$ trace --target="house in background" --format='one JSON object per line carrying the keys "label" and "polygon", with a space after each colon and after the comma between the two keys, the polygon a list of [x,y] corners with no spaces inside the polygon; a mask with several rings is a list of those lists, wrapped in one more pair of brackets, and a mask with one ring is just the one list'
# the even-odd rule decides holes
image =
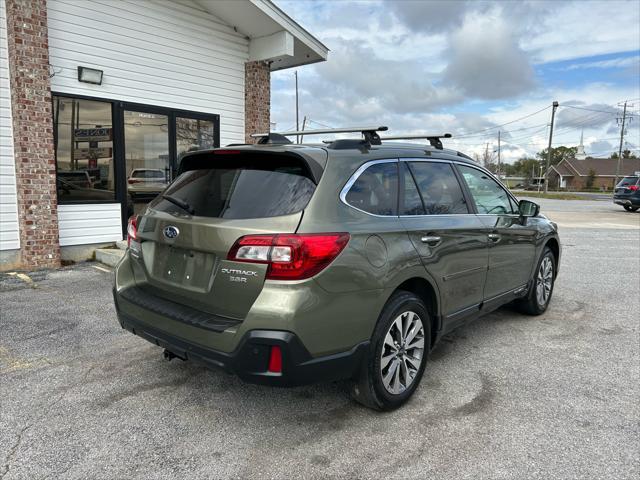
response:
{"label": "house in background", "polygon": [[96,247],[121,240],[128,215],[142,209],[151,196],[172,180],[183,152],[251,141],[248,134],[270,129],[270,72],[326,60],[328,49],[269,0],[177,0],[161,2],[147,0],[104,2],[97,0],[0,0],[0,269],[57,267],[64,258],[76,260],[91,254]]}
{"label": "house in background", "polygon": [[[580,191],[589,188],[611,191],[614,187],[618,162],[618,158],[595,158],[587,157],[582,160],[576,158],[562,160],[556,165],[550,167],[549,176],[549,189],[554,190]],[[622,158],[621,163],[620,174],[619,178],[640,171],[640,158]],[[593,183],[589,187],[589,182]]]}

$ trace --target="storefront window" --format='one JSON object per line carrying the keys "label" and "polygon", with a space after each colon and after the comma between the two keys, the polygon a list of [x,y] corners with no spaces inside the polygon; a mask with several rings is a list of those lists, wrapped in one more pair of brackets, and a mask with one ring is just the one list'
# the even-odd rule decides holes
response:
{"label": "storefront window", "polygon": [[174,110],[169,108],[114,101],[76,98],[53,94],[54,135],[56,151],[57,181],[57,194],[59,203],[123,202],[123,213],[138,213],[173,181],[183,155],[192,151],[215,148],[218,144],[219,116],[210,114]]}
{"label": "storefront window", "polygon": [[57,192],[59,202],[115,201],[114,159],[113,154],[113,120],[111,103],[54,96],[54,124],[56,144],[57,178]]}
{"label": "storefront window", "polygon": [[215,128],[214,121],[189,118],[176,117],[176,139],[178,163],[184,154],[188,152],[214,148],[215,144]]}

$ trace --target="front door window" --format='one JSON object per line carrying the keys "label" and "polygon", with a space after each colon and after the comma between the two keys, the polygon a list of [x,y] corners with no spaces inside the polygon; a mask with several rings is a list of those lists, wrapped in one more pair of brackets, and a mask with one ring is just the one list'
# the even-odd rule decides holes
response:
{"label": "front door window", "polygon": [[172,179],[169,149],[168,116],[159,114],[124,110],[124,150],[126,165],[127,187],[127,193],[133,205],[134,214],[138,214],[143,211],[147,203],[165,189]]}
{"label": "front door window", "polygon": [[513,214],[517,213],[517,205],[514,204],[507,193],[489,174],[474,168],[460,165],[459,167],[474,200],[479,214],[490,214],[494,215]]}

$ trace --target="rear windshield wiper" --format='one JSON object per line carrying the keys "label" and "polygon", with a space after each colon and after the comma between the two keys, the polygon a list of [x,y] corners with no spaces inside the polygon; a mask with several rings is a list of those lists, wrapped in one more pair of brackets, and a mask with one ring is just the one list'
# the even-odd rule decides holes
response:
{"label": "rear windshield wiper", "polygon": [[186,202],[178,198],[168,195],[162,195],[162,198],[166,200],[179,207],[187,212],[192,215],[195,215],[195,210]]}

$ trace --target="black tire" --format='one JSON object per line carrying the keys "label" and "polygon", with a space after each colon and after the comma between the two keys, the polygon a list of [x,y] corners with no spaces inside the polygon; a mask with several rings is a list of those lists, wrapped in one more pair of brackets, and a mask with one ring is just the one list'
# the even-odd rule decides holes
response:
{"label": "black tire", "polygon": [[640,207],[636,207],[629,205],[623,205],[624,209],[629,212],[633,212],[637,211]]}
{"label": "black tire", "polygon": [[[547,247],[545,247],[541,256],[536,265],[530,287],[526,297],[516,302],[516,307],[523,313],[530,315],[539,315],[545,312],[552,297],[553,291],[555,285],[556,271],[556,260],[552,251]],[[542,264],[548,259],[551,263],[552,268],[551,277],[551,286],[546,297],[543,302],[540,302],[537,292]]]}
{"label": "black tire", "polygon": [[[410,398],[418,386],[424,372],[431,344],[431,318],[423,301],[411,292],[399,291],[391,296],[381,313],[372,336],[370,347],[358,378],[351,384],[351,395],[358,402],[372,409],[387,411],[398,408]],[[382,354],[390,351],[389,343],[385,343],[386,334],[399,333],[393,324],[400,318],[401,326],[405,320],[409,326],[404,339],[408,340],[406,350],[404,340],[400,350],[396,350],[398,358],[386,361],[386,367],[382,366]],[[389,373],[394,364],[397,371],[397,386],[403,387],[402,378],[410,383],[397,393],[391,393],[383,382],[383,372]],[[419,344],[420,336],[423,341],[423,347],[421,352],[410,346]],[[419,354],[419,367],[414,370],[414,365]],[[416,316],[423,327],[420,331]],[[417,316],[404,315],[410,312]],[[412,321],[415,328],[411,329]],[[415,336],[411,337],[412,332]]]}

